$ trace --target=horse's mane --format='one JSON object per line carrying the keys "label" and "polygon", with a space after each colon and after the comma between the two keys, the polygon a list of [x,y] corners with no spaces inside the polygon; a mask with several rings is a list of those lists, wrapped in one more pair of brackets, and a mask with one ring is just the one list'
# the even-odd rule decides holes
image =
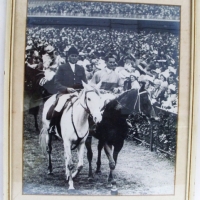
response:
{"label": "horse's mane", "polygon": [[137,113],[141,112],[148,116],[149,116],[151,112],[152,106],[149,99],[148,98],[148,93],[144,93],[140,95],[139,94],[138,90],[132,89],[123,93],[115,99],[111,101],[106,105],[108,111],[109,110],[112,108],[118,110],[120,109],[121,113],[121,114],[128,115],[132,114],[133,113]]}
{"label": "horse's mane", "polygon": [[79,100],[82,95],[84,90],[84,89],[80,90],[80,92],[78,94],[78,98]]}
{"label": "horse's mane", "polygon": [[127,91],[122,94],[116,99],[122,107],[122,111],[121,112],[126,114],[130,114],[134,112],[138,112],[139,110],[137,102],[138,104],[138,90],[132,89]]}
{"label": "horse's mane", "polygon": [[129,96],[130,98],[130,94],[132,97],[132,95],[137,96],[138,95],[138,91],[134,89],[131,89],[126,91],[116,98],[116,100],[117,100],[123,105],[121,106],[125,106],[124,104],[125,102],[125,98],[126,100]]}
{"label": "horse's mane", "polygon": [[100,96],[100,92],[99,91],[94,85],[90,85],[90,86],[95,92],[98,96]]}
{"label": "horse's mane", "polygon": [[115,109],[118,110],[120,109],[122,115],[123,114],[128,115],[132,113],[136,110],[138,111],[136,104],[136,103],[138,96],[138,92],[137,90],[131,89],[121,94],[121,95],[114,99],[109,102],[106,106],[105,110]]}
{"label": "horse's mane", "polygon": [[[100,91],[99,93],[98,89],[93,86],[89,85],[91,88],[92,89],[93,89],[95,93],[99,96],[100,96]],[[81,89],[78,95],[78,98],[79,100],[82,95],[84,91],[84,89]]]}

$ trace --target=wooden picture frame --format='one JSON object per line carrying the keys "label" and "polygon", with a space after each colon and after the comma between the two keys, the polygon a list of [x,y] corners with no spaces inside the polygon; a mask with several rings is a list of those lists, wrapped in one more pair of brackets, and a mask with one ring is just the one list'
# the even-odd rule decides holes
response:
{"label": "wooden picture frame", "polygon": [[[196,127],[197,121],[195,117],[199,98],[194,85],[198,85],[198,77],[199,71],[196,66],[198,61],[198,56],[194,57],[197,50],[194,45],[198,38],[195,34],[195,22],[199,22],[195,16],[195,4],[198,8],[198,4],[193,0],[177,0],[173,1],[165,0],[142,0],[135,2],[129,0],[123,3],[156,4],[161,5],[166,5],[181,6],[180,45],[179,100],[178,123],[176,157],[175,186],[174,193],[169,195],[145,195],[99,196],[69,195],[71,196],[61,195],[43,195],[23,194],[23,119],[23,114],[24,100],[23,96],[24,84],[24,63],[26,43],[27,5],[27,0],[9,0],[7,4],[7,21],[5,74],[5,99],[4,104],[5,110],[4,121],[5,119],[4,136],[4,199],[15,199],[20,200],[31,199],[62,199],[67,198],[74,199],[85,198],[89,199],[110,198],[120,198],[144,200],[148,199],[153,200],[193,200],[194,186],[194,181],[196,138]],[[111,1],[108,2],[123,2],[119,0]],[[107,2],[103,0],[99,2]]]}

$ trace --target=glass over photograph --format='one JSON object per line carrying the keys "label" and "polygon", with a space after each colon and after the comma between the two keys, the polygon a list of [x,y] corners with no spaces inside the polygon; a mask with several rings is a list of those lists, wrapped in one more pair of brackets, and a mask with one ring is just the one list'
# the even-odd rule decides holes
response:
{"label": "glass over photograph", "polygon": [[174,195],[175,185],[175,180],[178,116],[180,37],[180,6],[108,2],[76,1],[28,0],[24,75],[20,78],[24,79],[23,164],[23,194],[36,195],[147,195]]}

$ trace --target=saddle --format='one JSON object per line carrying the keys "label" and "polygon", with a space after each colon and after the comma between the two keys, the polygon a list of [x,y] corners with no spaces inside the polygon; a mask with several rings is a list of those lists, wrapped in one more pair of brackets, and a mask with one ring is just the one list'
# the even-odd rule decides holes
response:
{"label": "saddle", "polygon": [[[60,113],[58,114],[61,114],[57,117],[56,124],[57,130],[61,138],[62,138],[61,133],[60,123],[61,117],[63,113],[63,111],[67,108],[69,109],[76,100],[74,97],[78,97],[76,95],[72,95],[65,103]],[[59,99],[63,94],[58,94],[57,96],[56,94],[56,99],[55,101],[50,107],[47,113],[46,118],[47,120],[51,120],[53,113],[53,112],[55,108],[58,103]]]}
{"label": "saddle", "polygon": [[[52,115],[54,110],[58,103],[59,99],[63,94],[57,94],[56,96],[56,100],[55,101],[51,106],[48,111],[46,117],[47,120],[51,120]],[[69,99],[68,98],[64,105],[60,113],[61,113],[62,116],[63,111],[67,106],[68,108],[69,102],[70,102],[74,103],[75,102],[71,100],[75,97],[78,97],[75,95],[71,95]]]}

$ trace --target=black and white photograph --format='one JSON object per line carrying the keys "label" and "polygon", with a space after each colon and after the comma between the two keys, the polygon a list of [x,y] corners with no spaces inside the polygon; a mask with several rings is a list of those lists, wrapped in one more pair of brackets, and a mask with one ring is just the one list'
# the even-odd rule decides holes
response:
{"label": "black and white photograph", "polygon": [[181,7],[176,5],[149,4],[89,1],[28,0],[26,28],[26,43],[24,55],[24,74],[20,75],[24,81],[23,144],[23,183],[22,194],[27,195],[90,195],[95,196],[118,195],[124,196],[167,195],[174,195],[175,191],[176,166],[179,106],[180,24]]}

